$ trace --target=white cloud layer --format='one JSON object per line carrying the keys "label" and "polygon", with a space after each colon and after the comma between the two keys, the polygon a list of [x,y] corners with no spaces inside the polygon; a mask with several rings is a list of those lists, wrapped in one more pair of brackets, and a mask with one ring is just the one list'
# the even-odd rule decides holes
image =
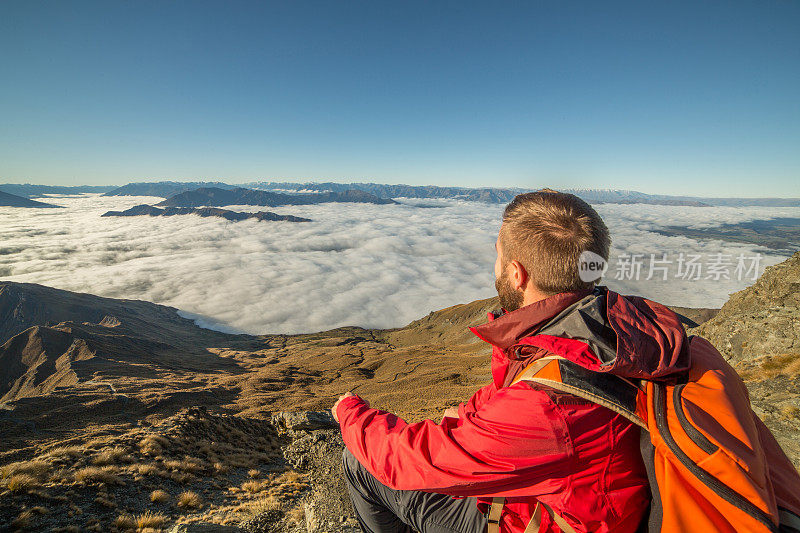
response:
{"label": "white cloud layer", "polygon": [[[231,221],[193,216],[100,218],[106,210],[123,210],[137,204],[158,202],[159,198],[86,196],[49,198],[66,209],[0,208],[0,280],[31,282],[110,297],[141,299],[176,307],[205,326],[257,334],[311,332],[347,325],[394,328],[426,315],[429,311],[494,295],[494,245],[503,206],[469,202],[429,200],[415,204],[443,206],[435,209],[413,205],[327,204],[270,208],[274,212],[312,218],[313,223]],[[781,216],[800,217],[800,208],[704,208],[640,205],[598,205],[598,210],[611,230],[613,241],[611,268],[603,281],[614,290],[638,294],[669,304],[691,307],[720,307],[731,293],[752,284],[752,280],[645,280],[646,264],[640,280],[615,280],[615,258],[623,253],[654,254],[724,254],[753,256],[758,250],[748,245],[663,236],[647,231],[659,226],[678,225],[701,227]],[[779,262],[785,257],[765,254],[760,267]],[[230,206],[231,210],[256,211],[268,208]]]}

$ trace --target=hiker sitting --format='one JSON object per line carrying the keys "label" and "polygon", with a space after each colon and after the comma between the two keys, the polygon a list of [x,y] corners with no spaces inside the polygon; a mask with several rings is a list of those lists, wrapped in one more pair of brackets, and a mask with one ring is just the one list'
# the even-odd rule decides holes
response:
{"label": "hiker sitting", "polygon": [[[584,251],[608,261],[610,240],[606,226],[594,209],[576,196],[545,190],[517,196],[506,208],[496,245],[495,283],[502,309],[471,331],[492,346],[491,381],[455,410],[448,410],[440,422],[428,420],[410,424],[392,413],[372,408],[366,400],[349,392],[341,396],[332,409],[344,439],[343,468],[357,518],[364,532],[457,532],[468,533],[551,532],[633,532],[649,522],[650,531],[761,531],[777,531],[779,510],[793,520],[786,508],[799,509],[800,478],[763,425],[751,413],[743,384],[729,404],[741,404],[742,410],[727,420],[743,420],[742,431],[753,443],[752,454],[738,455],[744,465],[752,455],[753,482],[745,492],[750,500],[709,481],[691,457],[710,458],[745,483],[733,454],[713,454],[721,446],[687,425],[689,452],[675,451],[669,427],[681,427],[685,418],[668,409],[683,406],[678,381],[692,386],[690,379],[721,378],[736,381],[736,375],[707,341],[689,341],[677,315],[664,306],[640,297],[622,296],[581,277],[578,266]],[[647,463],[656,488],[665,480],[682,476],[688,483],[666,483],[658,499],[650,492]],[[711,370],[697,375],[689,373],[695,353]],[[764,474],[766,449],[775,459],[778,471]],[[784,483],[769,484],[769,476],[786,475]],[[676,395],[666,403],[665,382]],[[679,484],[685,492],[677,496],[668,493]],[[704,418],[718,427],[712,416]]]}

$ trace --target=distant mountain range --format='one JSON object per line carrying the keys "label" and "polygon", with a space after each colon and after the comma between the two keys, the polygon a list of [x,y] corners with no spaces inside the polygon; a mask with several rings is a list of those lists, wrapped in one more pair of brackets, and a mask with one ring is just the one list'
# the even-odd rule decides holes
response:
{"label": "distant mountain range", "polygon": [[0,191],[28,198],[41,196],[46,194],[63,195],[70,195],[88,193],[103,193],[115,189],[115,186],[57,186],[29,184],[0,184]]}
{"label": "distant mountain range", "polygon": [[[368,183],[354,183],[344,184],[328,182],[320,183],[253,182],[245,185],[254,189],[293,191],[313,191],[320,192],[329,191],[362,190],[383,198],[457,199],[493,203],[509,203],[516,195],[536,189],[509,188],[474,188],[427,186],[395,185]],[[669,205],[705,206],[711,205],[698,198],[684,198],[650,195],[633,191],[615,190],[565,189],[561,191],[574,194],[593,204],[604,203],[639,203]]]}
{"label": "distant mountain range", "polygon": [[10,194],[6,192],[0,191],[0,207],[15,207],[38,208],[58,208],[59,206],[33,200],[20,196],[14,194]]}
{"label": "distant mountain range", "polygon": [[351,183],[347,184],[327,182],[319,183],[254,182],[245,184],[242,186],[257,189],[283,191],[326,192],[342,192],[350,190],[358,190],[367,192],[381,198],[411,198],[430,199],[434,198],[453,199],[461,199],[494,203],[506,203],[511,201],[516,195],[527,191],[523,189],[497,188],[477,188],[426,186],[396,185],[369,183]]}
{"label": "distant mountain range", "polygon": [[278,221],[301,222],[310,222],[310,219],[288,215],[281,215],[271,212],[263,211],[254,213],[238,212],[217,208],[206,207],[204,208],[194,208],[168,207],[164,209],[144,204],[133,207],[124,211],[109,211],[100,216],[106,217],[155,216],[170,216],[194,214],[203,217],[216,217],[223,218],[230,221],[240,221],[248,219],[255,219],[261,221]]}
{"label": "distant mountain range", "polygon": [[[481,188],[426,186],[396,184],[313,182],[302,183],[257,181],[235,186],[217,182],[211,183],[204,182],[184,183],[176,182],[132,183],[108,192],[107,196],[126,195],[139,195],[169,197],[201,187],[212,187],[222,189],[248,188],[286,194],[300,194],[333,192],[362,191],[384,199],[404,198],[427,199],[456,199],[494,203],[508,203],[518,194],[541,188]],[[788,206],[793,207],[800,206],[800,198],[741,198],[653,195],[630,190],[596,189],[562,189],[562,191],[574,194],[593,204],[607,203],[700,206],[762,206],[773,207]]]}
{"label": "distant mountain range", "polygon": [[[396,184],[313,182],[302,183],[292,182],[274,182],[258,181],[236,185],[219,182],[186,182],[162,181],[130,183],[121,187],[105,186],[87,186],[67,187],[23,184],[0,184],[0,191],[27,197],[54,194],[102,193],[106,196],[153,196],[167,198],[186,192],[207,188],[230,190],[242,188],[259,190],[282,194],[299,194],[356,191],[362,191],[382,199],[405,198],[428,199],[456,199],[494,203],[508,203],[518,194],[542,187],[534,186],[528,189],[518,188],[500,188],[486,187],[482,188],[423,186]],[[564,192],[575,194],[590,203],[639,204],[695,206],[731,206],[800,207],[800,198],[742,198],[654,195],[631,190],[597,189],[560,189]]]}
{"label": "distant mountain range", "polygon": [[112,188],[103,195],[106,196],[151,196],[167,198],[183,192],[189,191],[202,188],[234,189],[240,186],[230,185],[220,182],[185,182],[163,181],[161,182],[154,182],[132,183],[116,188]]}
{"label": "distant mountain range", "polygon": [[[383,198],[432,198],[459,199],[497,203],[508,203],[518,194],[542,188],[537,186],[529,189],[517,188],[481,188],[393,185],[370,183],[351,183],[347,184],[327,182],[321,183],[253,182],[242,185],[257,189],[291,191],[326,191],[363,190]],[[741,198],[653,195],[631,190],[597,189],[558,189],[562,192],[574,194],[592,204],[612,203],[617,204],[640,204],[698,206],[766,206],[773,207],[786,206],[793,207],[800,206],[800,198]]]}
{"label": "distant mountain range", "polygon": [[348,190],[341,192],[330,192],[310,194],[286,194],[267,191],[242,188],[224,189],[213,187],[208,187],[183,192],[170,197],[155,205],[170,207],[191,207],[237,205],[277,206],[286,205],[305,205],[336,202],[347,202],[381,204],[397,204],[393,199],[381,198],[367,192],[356,190]]}

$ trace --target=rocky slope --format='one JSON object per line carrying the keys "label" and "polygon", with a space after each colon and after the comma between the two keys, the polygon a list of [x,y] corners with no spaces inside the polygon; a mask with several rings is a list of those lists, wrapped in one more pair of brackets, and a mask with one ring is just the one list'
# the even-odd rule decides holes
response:
{"label": "rocky slope", "polygon": [[715,317],[704,323],[698,332],[713,343],[733,364],[750,364],[763,357],[771,358],[784,355],[800,356],[800,265],[800,251],[784,262],[768,268],[751,287],[733,294]]}
{"label": "rocky slope", "polygon": [[310,219],[288,215],[279,215],[275,213],[264,211],[253,213],[238,212],[216,208],[182,208],[170,207],[163,209],[148,205],[142,204],[133,207],[124,211],[109,211],[100,216],[105,217],[155,216],[196,215],[202,217],[216,217],[225,219],[231,221],[239,221],[253,219],[260,221],[310,222]]}

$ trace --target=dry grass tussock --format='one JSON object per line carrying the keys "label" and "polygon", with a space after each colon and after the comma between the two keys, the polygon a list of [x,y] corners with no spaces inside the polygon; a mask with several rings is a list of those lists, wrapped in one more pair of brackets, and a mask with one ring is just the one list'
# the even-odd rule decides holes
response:
{"label": "dry grass tussock", "polygon": [[308,487],[308,483],[304,475],[292,470],[285,472],[276,478],[266,479],[262,481],[252,479],[244,481],[238,490],[251,494],[266,492],[271,496],[297,496]]}
{"label": "dry grass tussock", "polygon": [[184,485],[189,484],[195,482],[198,478],[190,473],[182,472],[172,472],[167,476],[171,479],[176,482]]}
{"label": "dry grass tussock", "polygon": [[204,472],[206,469],[206,464],[197,458],[190,457],[186,457],[181,460],[168,460],[163,463],[164,467],[170,470],[195,474]]}
{"label": "dry grass tussock", "polygon": [[44,461],[36,459],[37,460],[22,461],[8,464],[0,468],[0,486],[5,485],[5,487],[13,493],[22,493],[27,492],[40,486],[42,482],[51,471],[51,465]]}
{"label": "dry grass tussock", "polygon": [[279,476],[272,484],[273,486],[270,490],[270,494],[278,494],[286,496],[297,496],[308,487],[307,476],[304,475],[292,470],[293,471],[288,471]]}
{"label": "dry grass tussock", "polygon": [[279,484],[290,483],[300,483],[305,482],[306,476],[294,470],[290,470],[282,474],[275,482]]}
{"label": "dry grass tussock", "polygon": [[41,460],[31,460],[11,463],[0,468],[0,479],[5,479],[20,474],[26,474],[38,479],[42,478],[46,474],[48,473],[51,467],[49,463]]}
{"label": "dry grass tussock", "polygon": [[157,489],[152,491],[150,495],[150,501],[154,503],[163,503],[167,502],[170,498],[169,493],[161,489]]}
{"label": "dry grass tussock", "polygon": [[46,459],[50,459],[54,461],[62,461],[68,459],[73,459],[84,455],[84,449],[79,446],[60,446],[51,449],[41,456]]}
{"label": "dry grass tussock", "polygon": [[781,416],[787,420],[793,421],[800,419],[800,408],[792,405],[786,405],[781,408],[780,411]]}
{"label": "dry grass tussock", "polygon": [[101,467],[89,466],[77,470],[74,474],[75,481],[89,484],[94,483],[121,484],[123,483],[112,467],[108,466]]}
{"label": "dry grass tussock", "polygon": [[241,489],[247,492],[252,493],[260,492],[265,485],[265,483],[253,480],[250,480],[245,482],[241,485]]}
{"label": "dry grass tussock", "polygon": [[138,529],[151,528],[161,528],[167,523],[167,517],[161,513],[154,513],[148,510],[143,513],[136,516],[136,525]]}
{"label": "dry grass tussock", "polygon": [[196,493],[192,491],[184,491],[178,495],[177,500],[177,506],[183,509],[197,509],[202,507],[203,503],[201,497]]}
{"label": "dry grass tussock", "polygon": [[122,447],[114,447],[103,450],[92,459],[92,463],[98,466],[113,465],[117,465],[121,463],[130,463],[133,459],[126,449]]}
{"label": "dry grass tussock", "polygon": [[16,518],[11,522],[10,526],[24,529],[32,527],[34,517],[47,514],[50,512],[47,508],[40,506],[36,506],[31,508],[22,510]]}
{"label": "dry grass tussock", "polygon": [[777,356],[773,356],[761,364],[762,369],[769,373],[780,374],[790,376],[794,376],[800,373],[800,354],[794,353],[786,353]]}
{"label": "dry grass tussock", "polygon": [[136,528],[136,523],[135,518],[131,515],[121,515],[116,518],[114,522],[114,526],[119,529],[124,531],[128,530],[132,530]]}
{"label": "dry grass tussock", "polygon": [[134,471],[140,475],[145,476],[155,475],[160,473],[159,469],[155,465],[151,464],[139,464],[134,466]]}
{"label": "dry grass tussock", "polygon": [[114,523],[117,529],[124,531],[136,531],[143,532],[149,530],[154,531],[158,531],[165,526],[168,520],[167,516],[161,513],[155,513],[149,510],[141,514],[135,516],[127,514],[118,516]]}
{"label": "dry grass tussock", "polygon": [[759,381],[774,378],[780,375],[792,377],[800,374],[800,354],[794,353],[785,353],[774,355],[766,355],[755,360],[756,366],[747,365],[748,368],[740,369],[737,364],[737,370],[745,381]]}
{"label": "dry grass tussock", "polygon": [[298,524],[305,524],[305,512],[303,506],[297,505],[290,510],[287,514],[288,519],[292,522]]}
{"label": "dry grass tussock", "polygon": [[139,449],[144,455],[153,456],[159,456],[164,450],[164,449],[169,447],[169,440],[159,435],[152,435],[152,434],[144,437],[139,443]]}
{"label": "dry grass tussock", "polygon": [[39,486],[39,483],[36,477],[28,474],[14,474],[6,481],[6,488],[14,493],[23,492]]}
{"label": "dry grass tussock", "polygon": [[281,508],[281,501],[275,497],[270,495],[243,503],[235,507],[234,511],[246,520],[263,514],[271,511],[275,511]]}

